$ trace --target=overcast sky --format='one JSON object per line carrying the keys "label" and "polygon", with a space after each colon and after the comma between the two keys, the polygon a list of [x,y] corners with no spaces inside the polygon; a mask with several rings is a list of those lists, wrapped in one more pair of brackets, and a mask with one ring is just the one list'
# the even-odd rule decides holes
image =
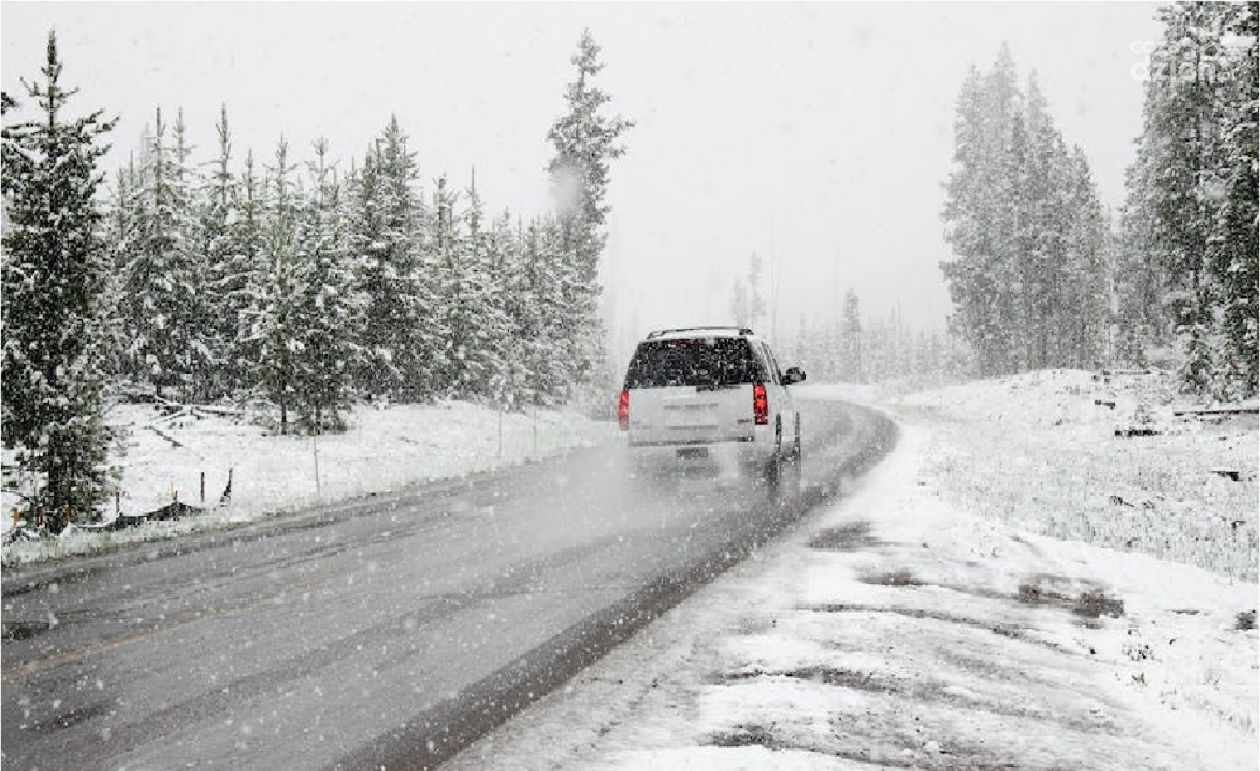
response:
{"label": "overcast sky", "polygon": [[990,65],[1002,40],[1009,41],[1021,72],[1036,68],[1065,139],[1085,147],[1105,204],[1118,205],[1140,123],[1142,46],[1157,37],[1153,3],[694,4],[118,3],[7,3],[3,4],[1,79],[5,92],[20,92],[18,77],[36,74],[48,28],[57,28],[68,83],[81,87],[79,108],[102,107],[121,116],[109,165],[124,162],[157,104],[172,112],[181,105],[200,159],[209,159],[218,104],[226,101],[238,151],[268,158],[282,132],[304,157],[316,136],[326,136],[338,158],[357,157],[394,112],[412,137],[429,194],[434,176],[447,171],[461,187],[475,165],[479,188],[490,205],[530,214],[548,207],[546,130],[559,111],[580,29],[588,25],[603,49],[602,85],[613,97],[612,108],[639,124],[626,138],[628,153],[612,169],[610,240],[606,270],[615,324],[622,338],[655,326],[726,322],[730,284],[755,249],[780,280],[778,331],[795,331],[801,313],[815,319],[832,312],[837,291],[854,286],[869,314],[898,308],[913,328],[942,329],[949,303],[937,264],[947,255],[939,217],[951,153],[954,101],[968,64]]}

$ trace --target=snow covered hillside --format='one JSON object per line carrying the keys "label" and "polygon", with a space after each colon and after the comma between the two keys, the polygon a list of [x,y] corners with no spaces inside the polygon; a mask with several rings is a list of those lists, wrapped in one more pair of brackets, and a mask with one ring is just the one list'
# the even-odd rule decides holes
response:
{"label": "snow covered hillside", "polygon": [[[1254,536],[1226,541],[1207,526],[1180,532],[1197,512],[1237,516],[1249,489],[1255,506],[1255,422],[1207,427],[1157,420],[1186,433],[1119,439],[1107,428],[1144,398],[1146,385],[1095,384],[1087,373],[1053,372],[961,386],[894,400],[903,438],[892,455],[844,499],[680,605],[599,663],[456,759],[453,769],[516,767],[515,758],[551,768],[842,768],[852,764],[914,768],[1021,767],[1220,769],[1257,767],[1258,644],[1255,578],[1240,581],[1249,549],[1254,577]],[[1210,569],[1045,534],[1080,532],[1100,543],[1118,537],[1132,521],[1158,529],[1129,548],[1152,552],[1168,538],[1168,554]],[[1230,460],[1243,464],[1239,494],[1199,477],[1200,467]],[[1107,495],[1132,496],[1144,518],[1119,519],[1130,507],[1109,503]],[[1116,411],[1094,403],[1092,394],[1115,385]],[[1162,454],[1139,449],[1150,440],[1162,441]],[[815,386],[815,397],[847,390]],[[1026,505],[1015,494],[1024,485]]]}
{"label": "snow covered hillside", "polygon": [[[78,530],[38,542],[18,542],[5,547],[4,562],[10,564],[97,550],[113,543],[170,537],[181,533],[251,521],[267,514],[374,493],[386,492],[424,481],[474,473],[608,440],[616,433],[616,424],[593,421],[574,412],[554,410],[506,414],[458,400],[427,406],[397,405],[382,409],[360,406],[350,415],[351,428],[344,433],[313,437],[268,435],[258,425],[198,409],[170,417],[148,405],[118,405],[108,413],[109,422],[125,429],[126,454],[110,459],[123,467],[120,502],[123,514],[147,513],[170,503],[175,496],[182,502],[201,507],[200,474],[206,472],[206,513],[175,522],[149,523],[125,530],[101,533]],[[218,505],[232,472],[230,503]],[[320,490],[316,495],[316,463]],[[14,502],[5,499],[6,513]],[[13,524],[6,515],[5,530]]]}

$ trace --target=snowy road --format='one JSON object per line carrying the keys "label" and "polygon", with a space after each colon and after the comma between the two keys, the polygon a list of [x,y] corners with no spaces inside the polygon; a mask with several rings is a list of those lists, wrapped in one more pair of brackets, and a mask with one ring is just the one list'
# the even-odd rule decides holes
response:
{"label": "snowy road", "polygon": [[[685,479],[648,492],[628,481],[622,448],[606,446],[496,475],[338,506],[231,533],[193,537],[177,544],[145,547],[4,577],[3,748],[5,768],[171,768],[187,764],[231,768],[427,767],[448,756],[594,659],[800,514],[800,507],[777,513],[745,482]],[[831,402],[806,402],[805,504],[816,502],[841,473],[859,471],[892,441],[891,425],[868,411]]]}

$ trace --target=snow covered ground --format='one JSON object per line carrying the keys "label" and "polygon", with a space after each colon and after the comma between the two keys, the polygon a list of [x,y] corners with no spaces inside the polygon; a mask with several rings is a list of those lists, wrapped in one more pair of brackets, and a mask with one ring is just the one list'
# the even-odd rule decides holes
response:
{"label": "snow covered ground", "polygon": [[[164,416],[151,405],[120,405],[109,410],[108,422],[126,428],[126,454],[110,460],[122,463],[120,507],[127,515],[153,511],[177,499],[196,506],[201,506],[200,473],[205,472],[207,513],[175,522],[155,522],[115,532],[74,532],[40,542],[18,542],[5,547],[4,563],[14,564],[100,549],[119,542],[165,538],[196,530],[225,527],[271,514],[372,493],[395,490],[415,483],[484,471],[608,440],[617,433],[615,423],[593,421],[573,412],[552,410],[507,415],[465,402],[454,401],[425,406],[355,407],[346,433],[312,437],[268,436],[259,425],[201,412],[181,417]],[[229,505],[218,506],[231,470],[232,495]],[[7,514],[16,499],[4,499],[4,529],[13,524]],[[319,495],[315,483],[318,454]],[[112,502],[107,516],[115,516]]]}
{"label": "snow covered ground", "polygon": [[[1207,417],[1174,414],[1188,408],[1163,374],[1098,376],[1082,371],[1055,370],[966,384],[892,399],[887,407],[904,421],[921,422],[933,428],[927,473],[944,498],[965,508],[1052,536],[1152,554],[1256,582],[1258,537],[1257,422],[1256,415]],[[1152,436],[1117,437],[1115,432],[1137,429],[1161,432]]]}
{"label": "snow covered ground", "polygon": [[[1009,767],[1240,769],[1260,764],[1254,539],[1211,540],[1177,531],[1192,520],[1248,505],[1254,534],[1256,449],[1254,421],[1206,427],[1183,424],[1173,437],[1114,438],[1108,408],[1080,401],[1073,388],[1094,390],[1086,373],[1044,373],[896,399],[902,438],[896,451],[849,495],[674,609],[571,682],[454,759],[452,768],[948,768]],[[1249,481],[1240,494],[1198,474],[1203,466],[1236,461]],[[1167,535],[1136,540],[1127,551],[1069,539],[1075,531],[1107,544],[1136,522]],[[1138,462],[1148,490],[1112,487],[1139,474]],[[1141,516],[1106,498],[1130,496]],[[1142,399],[1138,389],[1124,387],[1119,402]],[[1085,457],[1102,465],[1084,477]],[[1136,444],[1159,439],[1162,452]],[[1024,505],[1014,495],[1019,483],[1026,485]],[[1014,480],[989,479],[1000,468]],[[1014,457],[1026,445],[1031,458]]]}

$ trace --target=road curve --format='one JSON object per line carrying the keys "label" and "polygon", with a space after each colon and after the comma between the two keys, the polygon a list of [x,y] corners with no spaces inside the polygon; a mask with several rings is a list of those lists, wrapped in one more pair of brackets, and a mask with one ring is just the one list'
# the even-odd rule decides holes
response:
{"label": "road curve", "polygon": [[581,451],[500,473],[332,506],[237,530],[133,549],[3,576],[2,766],[13,769],[118,768],[431,768],[550,690],[835,492],[840,479],[873,465],[896,441],[893,423],[869,410],[829,401],[803,401],[804,497],[790,505],[775,503],[745,481],[683,478],[649,486],[631,479],[622,446]]}

